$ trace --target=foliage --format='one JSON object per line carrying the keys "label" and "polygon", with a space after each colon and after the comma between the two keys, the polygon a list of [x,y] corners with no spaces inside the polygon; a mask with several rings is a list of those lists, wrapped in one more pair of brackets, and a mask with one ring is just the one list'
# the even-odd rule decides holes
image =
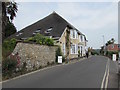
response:
{"label": "foliage", "polygon": [[58,56],[62,56],[63,57],[62,60],[64,63],[65,59],[65,58],[62,54],[62,52],[60,46],[59,46],[56,51],[56,63],[58,60]]}
{"label": "foliage", "polygon": [[112,55],[115,54],[116,54],[118,59],[118,56],[119,58],[118,53],[117,51],[108,51],[106,52],[106,56],[107,56],[112,59]]}
{"label": "foliage", "polygon": [[106,46],[108,46],[110,44],[114,44],[115,40],[114,38],[111,38],[111,40],[107,41]]}
{"label": "foliage", "polygon": [[67,30],[66,40],[66,44],[67,54],[67,58],[69,56],[69,52],[70,42],[70,31]]}
{"label": "foliage", "polygon": [[53,46],[54,44],[54,40],[46,37],[38,33],[39,34],[37,34],[33,37],[31,37],[26,40],[23,41],[27,42],[32,41],[32,42],[36,42],[37,44],[44,45]]}
{"label": "foliage", "polygon": [[78,57],[80,57],[80,50],[78,50]]}
{"label": "foliage", "polygon": [[100,54],[103,55],[104,55],[104,46],[102,46],[100,50]]}
{"label": "foliage", "polygon": [[9,14],[9,17],[12,21],[14,18],[15,16],[16,18],[16,14],[18,10],[17,3],[13,1],[9,1],[11,2],[6,2],[6,13]]}
{"label": "foliage", "polygon": [[6,57],[11,54],[12,50],[13,51],[15,47],[17,42],[16,39],[12,38],[14,39],[6,40],[4,41],[2,45],[2,53],[3,57]]}
{"label": "foliage", "polygon": [[52,40],[53,39],[47,38],[46,37],[45,44],[49,46],[53,46],[54,45],[54,41]]}
{"label": "foliage", "polygon": [[2,61],[2,73],[4,78],[6,75],[10,77],[15,71],[17,66],[18,66],[19,62],[18,64],[17,56],[11,56],[13,57],[6,58],[6,59]]}
{"label": "foliage", "polygon": [[17,29],[16,31],[16,28],[13,23],[9,22],[8,22],[5,28],[5,38],[6,38],[15,33],[16,33]]}
{"label": "foliage", "polygon": [[17,3],[12,0],[9,0],[9,2],[2,2],[2,22],[3,20],[2,25],[2,42],[9,36],[14,33],[16,32],[16,27],[15,29],[13,22],[12,24],[12,19],[13,21],[14,17],[16,17],[16,14],[18,10]]}
{"label": "foliage", "polygon": [[99,53],[94,50],[92,50],[91,53],[93,55],[99,55]]}

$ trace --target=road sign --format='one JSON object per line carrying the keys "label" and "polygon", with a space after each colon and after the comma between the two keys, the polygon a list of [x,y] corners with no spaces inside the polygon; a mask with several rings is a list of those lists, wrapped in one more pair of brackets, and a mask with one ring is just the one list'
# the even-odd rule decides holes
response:
{"label": "road sign", "polygon": [[116,54],[113,54],[113,61],[116,61]]}
{"label": "road sign", "polygon": [[62,63],[62,56],[58,56],[58,63]]}

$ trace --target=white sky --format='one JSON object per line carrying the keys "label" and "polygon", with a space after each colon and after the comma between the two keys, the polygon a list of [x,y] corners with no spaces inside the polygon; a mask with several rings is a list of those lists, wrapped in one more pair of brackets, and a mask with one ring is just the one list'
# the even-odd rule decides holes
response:
{"label": "white sky", "polygon": [[117,44],[118,38],[118,4],[117,2],[111,3],[113,2],[18,2],[18,11],[17,16],[14,20],[14,23],[18,30],[20,30],[25,27],[45,17],[55,11],[61,16],[69,22],[84,34],[85,34],[88,40],[88,46],[95,48],[100,48],[103,43],[103,36],[102,38],[103,34],[105,38],[105,41],[107,41],[112,38],[115,38]]}

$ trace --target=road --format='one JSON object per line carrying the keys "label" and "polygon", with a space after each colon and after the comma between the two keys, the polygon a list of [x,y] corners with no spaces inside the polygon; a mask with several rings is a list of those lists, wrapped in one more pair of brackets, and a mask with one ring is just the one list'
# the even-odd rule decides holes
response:
{"label": "road", "polygon": [[[114,70],[112,70],[113,71],[116,69],[114,65],[115,65],[115,63],[109,60],[108,59],[108,58],[101,56],[93,56],[85,60],[80,61],[75,63],[63,65],[58,66],[50,68],[43,70],[40,71],[30,75],[24,76],[20,78],[8,81],[3,83],[3,88],[99,88],[103,87],[101,88],[112,86],[108,84],[114,84],[113,88],[117,88],[119,84],[115,83],[119,81],[115,81],[111,83],[108,82],[110,82],[110,78],[114,79],[113,77],[115,76],[117,78],[116,70],[115,72],[114,75],[110,76],[111,74],[110,66],[112,66],[112,69],[114,68]],[[105,73],[106,71],[106,75]]]}

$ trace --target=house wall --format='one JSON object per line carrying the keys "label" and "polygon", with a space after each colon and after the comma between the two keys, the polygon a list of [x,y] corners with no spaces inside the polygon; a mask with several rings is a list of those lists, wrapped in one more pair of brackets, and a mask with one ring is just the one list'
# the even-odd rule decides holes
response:
{"label": "house wall", "polygon": [[57,48],[57,46],[48,46],[35,44],[25,43],[20,42],[19,44],[18,42],[13,52],[13,54],[16,54],[18,52],[21,59],[21,63],[20,64],[22,65],[24,61],[25,63],[26,61],[27,65],[28,70],[34,69],[33,68],[34,65],[37,69],[38,68],[41,66],[46,66],[48,62],[50,63],[54,63],[55,61],[55,52]]}
{"label": "house wall", "polygon": [[[73,44],[75,44],[80,45],[84,47],[82,51],[82,56],[85,56],[85,48],[86,44],[85,46],[85,41],[83,41],[81,42],[79,38],[79,35],[77,39],[74,39],[70,37],[72,36],[68,37],[70,38],[70,42]],[[66,37],[67,33],[66,30],[70,30],[70,29],[66,27],[63,34],[62,35],[59,41],[60,42],[56,44],[59,45],[61,48],[62,52],[64,52],[63,47],[63,43],[66,44]],[[71,54],[71,46],[70,44],[69,51],[69,58],[77,58],[78,57],[78,53],[75,54]],[[67,53],[68,52],[65,52],[65,57]],[[65,49],[66,51],[66,46]]]}
{"label": "house wall", "polygon": [[116,51],[120,50],[120,48],[118,48],[118,44],[111,44],[107,46],[107,51]]}

